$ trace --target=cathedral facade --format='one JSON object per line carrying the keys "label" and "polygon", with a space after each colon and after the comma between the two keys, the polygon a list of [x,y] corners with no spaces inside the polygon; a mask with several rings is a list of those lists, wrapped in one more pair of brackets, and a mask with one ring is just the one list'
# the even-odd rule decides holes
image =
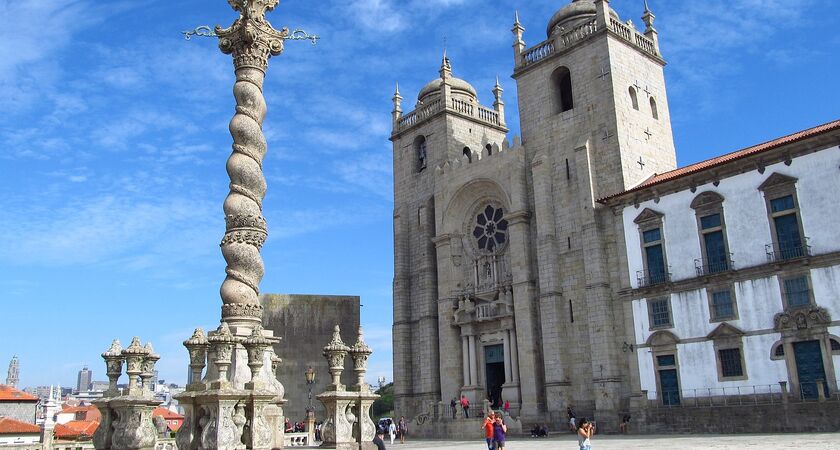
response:
{"label": "cathedral facade", "polygon": [[632,319],[618,302],[621,286],[629,286],[626,257],[621,217],[596,200],[634,187],[653,175],[677,168],[661,56],[652,12],[645,10],[643,30],[621,20],[606,0],[576,0],[556,12],[548,21],[545,40],[528,48],[518,16],[513,28],[514,73],[518,89],[522,138],[508,142],[502,88],[496,83],[492,108],[479,104],[474,87],[455,76],[445,55],[438,76],[420,91],[414,111],[404,112],[399,90],[394,95],[393,125],[395,274],[394,279],[394,355],[395,411],[410,417],[449,405],[450,399],[465,396],[474,404],[510,402],[513,415],[530,421],[560,420],[570,405],[590,416],[610,418],[629,408],[632,391],[629,360],[623,348]]}

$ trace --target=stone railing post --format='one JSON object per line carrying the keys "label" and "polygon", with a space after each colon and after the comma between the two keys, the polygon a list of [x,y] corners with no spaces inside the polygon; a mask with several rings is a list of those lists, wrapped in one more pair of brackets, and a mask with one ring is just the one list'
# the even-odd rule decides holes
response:
{"label": "stone railing post", "polygon": [[[106,363],[106,367],[109,378],[109,388],[104,397],[94,402],[101,414],[100,424],[93,436],[94,447],[98,450],[122,449],[129,450],[154,450],[157,443],[158,435],[152,419],[152,412],[159,402],[154,399],[153,391],[149,389],[149,380],[154,376],[155,366],[160,357],[154,353],[150,344],[143,346],[139,338],[135,337],[128,348],[122,349],[118,340],[114,341],[111,346],[102,356]],[[125,361],[125,371],[129,378],[129,386],[126,392],[120,393],[116,386],[117,381],[122,374],[123,361]]]}
{"label": "stone railing post", "polygon": [[785,381],[779,381],[780,389],[781,393],[782,401],[785,404],[789,402],[788,383]]}
{"label": "stone railing post", "polygon": [[368,360],[373,350],[365,343],[363,329],[359,326],[357,341],[350,349],[349,353],[353,362],[354,371],[357,379],[355,384],[352,389],[358,393],[358,397],[356,401],[356,408],[359,426],[357,440],[360,449],[373,448],[372,440],[374,439],[376,432],[376,426],[370,416],[370,410],[374,401],[380,396],[372,393],[368,384],[365,379],[365,375],[367,371]]}
{"label": "stone railing post", "polygon": [[825,387],[824,389],[825,384],[825,380],[821,379],[820,379],[815,380],[818,398],[819,403],[820,402],[826,402]]}
{"label": "stone railing post", "polygon": [[204,385],[202,382],[202,374],[207,365],[208,351],[210,344],[202,328],[197,328],[191,338],[182,343],[187,348],[190,359],[190,377],[188,381],[187,389],[192,390],[196,388],[204,389]]}

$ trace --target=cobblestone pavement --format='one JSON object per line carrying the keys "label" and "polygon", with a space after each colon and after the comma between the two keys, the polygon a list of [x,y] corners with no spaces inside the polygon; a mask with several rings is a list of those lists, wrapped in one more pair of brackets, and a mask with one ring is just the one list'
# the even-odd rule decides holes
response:
{"label": "cobblestone pavement", "polygon": [[[776,434],[746,435],[695,435],[673,436],[596,436],[593,440],[593,450],[626,450],[645,449],[668,450],[744,449],[771,450],[803,449],[814,450],[840,450],[840,433],[823,433],[821,434]],[[546,439],[509,439],[504,450],[578,450],[577,442],[571,434],[561,437]],[[386,439],[386,445],[389,450],[438,450],[445,449],[486,450],[484,443],[479,441],[415,441],[401,445],[398,441],[393,445],[388,445]]]}

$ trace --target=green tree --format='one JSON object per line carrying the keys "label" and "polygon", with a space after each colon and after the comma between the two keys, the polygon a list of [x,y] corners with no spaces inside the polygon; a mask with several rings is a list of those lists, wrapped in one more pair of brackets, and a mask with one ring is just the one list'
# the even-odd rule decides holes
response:
{"label": "green tree", "polygon": [[380,395],[380,398],[373,403],[371,410],[371,414],[374,419],[378,421],[379,418],[391,416],[393,415],[394,405],[394,390],[393,383],[389,383],[376,391],[376,394]]}

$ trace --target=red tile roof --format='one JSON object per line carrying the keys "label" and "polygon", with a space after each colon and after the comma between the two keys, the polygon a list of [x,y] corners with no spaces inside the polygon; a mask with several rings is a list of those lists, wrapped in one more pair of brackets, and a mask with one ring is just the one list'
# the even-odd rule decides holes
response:
{"label": "red tile roof", "polygon": [[99,425],[99,421],[72,421],[65,424],[56,424],[54,431],[56,439],[70,440],[74,440],[82,438],[88,438],[92,437]]}
{"label": "red tile roof", "polygon": [[696,173],[740,159],[748,157],[827,132],[840,129],[840,119],[831,122],[746,148],[730,153],[667,172],[653,176],[636,187],[599,199],[601,202],[668,181]]}
{"label": "red tile roof", "polygon": [[101,421],[101,414],[97,407],[92,405],[85,405],[87,406],[65,407],[61,412],[60,410],[59,414],[68,414],[81,415],[85,421]]}
{"label": "red tile roof", "polygon": [[0,402],[36,402],[39,400],[38,397],[29,394],[19,390],[11,386],[4,385],[0,385]]}
{"label": "red tile roof", "polygon": [[[183,416],[163,407],[157,407],[153,412],[152,417],[161,417],[168,422],[167,423],[168,428],[172,431],[178,431],[183,424],[184,416]],[[174,421],[175,423],[170,423]]]}
{"label": "red tile roof", "polygon": [[0,435],[34,434],[40,434],[40,427],[34,424],[22,422],[6,417],[0,417]]}

